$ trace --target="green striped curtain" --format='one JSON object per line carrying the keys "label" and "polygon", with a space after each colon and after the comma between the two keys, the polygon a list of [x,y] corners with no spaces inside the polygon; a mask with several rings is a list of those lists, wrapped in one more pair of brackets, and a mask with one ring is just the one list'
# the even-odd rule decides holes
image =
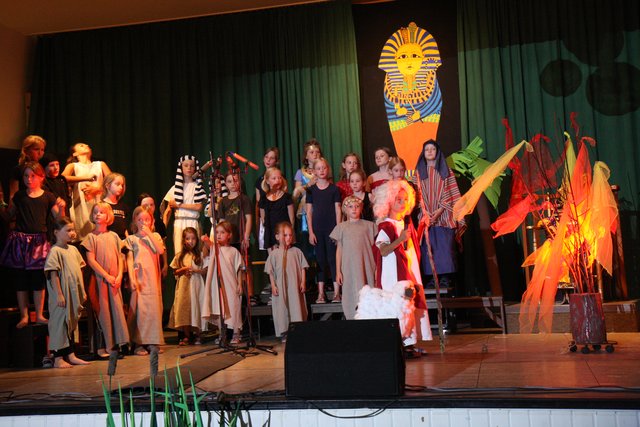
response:
{"label": "green striped curtain", "polygon": [[[29,130],[45,137],[49,150],[66,154],[73,142],[82,139],[92,146],[95,157],[105,160],[112,169],[127,176],[128,200],[143,191],[160,196],[173,184],[178,156],[189,152],[204,160],[227,151],[238,152],[262,166],[262,155],[266,147],[278,146],[282,154],[281,165],[290,181],[301,162],[302,145],[308,138],[317,137],[332,165],[338,166],[342,155],[350,150],[361,154],[360,102],[354,30],[350,2],[341,1],[163,23],[42,36],[38,39]],[[258,174],[251,170],[246,177],[250,190]]]}

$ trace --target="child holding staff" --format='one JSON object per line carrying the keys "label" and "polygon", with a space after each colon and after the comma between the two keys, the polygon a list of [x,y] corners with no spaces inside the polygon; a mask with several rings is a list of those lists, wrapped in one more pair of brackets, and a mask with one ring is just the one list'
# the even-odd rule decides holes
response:
{"label": "child holding staff", "polygon": [[292,225],[286,222],[282,222],[276,225],[276,237],[279,243],[278,248],[271,251],[265,265],[265,273],[269,274],[272,292],[272,305],[274,326],[277,337],[282,337],[282,342],[286,341],[286,334],[290,321],[305,321],[307,317],[306,304],[304,294],[306,290],[306,270],[309,266],[301,250],[292,246],[294,239],[294,233]]}
{"label": "child holding staff", "polygon": [[373,222],[361,219],[363,203],[357,196],[348,196],[342,204],[342,210],[348,219],[336,225],[330,235],[331,239],[336,242],[337,247],[336,254],[336,280],[342,287],[342,305],[346,320],[354,319],[360,289],[365,285],[375,285],[375,262],[371,248],[375,241],[377,230]]}
{"label": "child holding staff", "polygon": [[[240,340],[240,330],[242,326],[241,305],[242,288],[241,284],[243,264],[241,254],[235,247],[231,246],[232,230],[231,224],[226,221],[222,221],[215,226],[215,234],[219,259],[215,259],[215,247],[211,249],[211,256],[210,266],[205,283],[204,300],[202,312],[203,317],[212,321],[221,317],[221,304],[224,325],[233,331],[231,344],[238,344]],[[220,275],[224,286],[219,288],[218,263],[220,268]]]}
{"label": "child holding staff", "polygon": [[74,352],[72,335],[78,324],[82,303],[86,300],[81,269],[85,264],[78,250],[69,243],[76,238],[74,224],[68,217],[62,217],[54,223],[55,244],[51,249],[47,257],[44,269],[47,275],[47,285],[49,296],[49,306],[50,320],[48,325],[49,333],[49,348],[54,352],[54,368],[70,368],[74,365],[88,365],[89,363],[77,357]]}

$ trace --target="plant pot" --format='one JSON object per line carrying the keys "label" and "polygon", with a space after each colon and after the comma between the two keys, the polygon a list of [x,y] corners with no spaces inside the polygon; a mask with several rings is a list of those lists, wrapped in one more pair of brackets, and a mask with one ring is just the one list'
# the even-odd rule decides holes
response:
{"label": "plant pot", "polygon": [[601,295],[598,293],[576,293],[569,295],[570,317],[570,326],[574,341],[579,344],[600,344],[606,342],[606,330],[604,314]]}

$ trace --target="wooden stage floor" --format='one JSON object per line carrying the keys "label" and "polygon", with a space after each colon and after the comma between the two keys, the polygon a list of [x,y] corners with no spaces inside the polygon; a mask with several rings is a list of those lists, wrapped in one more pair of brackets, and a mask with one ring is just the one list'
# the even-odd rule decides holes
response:
{"label": "wooden stage floor", "polygon": [[[608,340],[618,342],[613,353],[602,352],[585,354],[569,351],[570,334],[529,335],[509,334],[454,334],[446,336],[446,351],[440,354],[438,340],[421,344],[428,354],[424,358],[406,361],[406,383],[408,387],[405,396],[392,402],[395,407],[516,407],[640,409],[640,333],[609,333]],[[1,370],[0,375],[0,415],[35,413],[63,413],[67,411],[99,412],[104,409],[102,402],[101,375],[106,376],[107,362],[97,361],[88,366],[60,369]],[[241,359],[235,364],[199,381],[197,388],[213,393],[212,402],[216,402],[216,395],[223,391],[227,400],[250,401],[252,406],[284,409],[315,407],[299,399],[287,399],[284,394],[284,345],[263,339],[262,344],[273,344],[278,356],[262,353]],[[119,361],[114,383],[125,387],[148,376],[149,357],[129,356]],[[168,344],[160,358],[160,367],[173,368],[181,355],[203,347],[181,347]],[[321,402],[324,407],[372,407],[383,405],[385,401],[360,401],[335,399]],[[181,359],[181,365],[197,358],[215,357],[201,354]],[[338,370],[340,362],[337,358],[335,363]]]}

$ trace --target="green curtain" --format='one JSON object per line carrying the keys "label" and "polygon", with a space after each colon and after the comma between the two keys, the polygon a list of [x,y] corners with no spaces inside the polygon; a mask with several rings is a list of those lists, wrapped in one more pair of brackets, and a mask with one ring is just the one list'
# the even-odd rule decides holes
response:
{"label": "green curtain", "polygon": [[488,157],[494,161],[504,150],[504,129],[500,119],[508,116],[517,142],[543,132],[557,142],[565,129],[570,131],[569,114],[577,111],[582,135],[594,136],[598,142],[591,159],[603,160],[612,170],[611,182],[619,184],[626,209],[639,210],[640,174],[637,167],[640,162],[640,126],[640,4],[634,0],[619,0],[608,2],[585,0],[545,0],[534,2],[499,0],[477,0],[473,1],[458,1],[458,47],[463,141],[471,141],[476,135],[486,141]]}
{"label": "green curtain", "polygon": [[[361,153],[360,103],[354,30],[350,2],[327,3],[137,26],[40,36],[37,47],[29,131],[45,136],[50,151],[66,154],[74,141],[83,140],[93,147],[94,157],[105,160],[112,170],[122,172],[127,178],[127,200],[132,201],[136,194],[145,191],[161,197],[173,183],[178,156],[188,153],[193,154],[203,161],[227,151],[238,152],[261,166],[265,148],[276,145],[282,151],[281,166],[290,183],[301,162],[302,145],[308,138],[317,137],[332,165],[338,166],[343,154],[350,151]],[[251,171],[246,177],[249,194],[259,173]]]}
{"label": "green curtain", "polygon": [[564,130],[571,131],[570,112],[577,112],[582,136],[592,136],[599,142],[591,152],[591,161],[602,160],[610,166],[612,174],[610,183],[620,185],[621,211],[628,281],[637,283],[639,273],[634,260],[639,256],[638,215],[640,208],[640,57],[640,3],[634,0],[597,1],[593,0],[543,0],[532,2],[505,0],[458,0],[458,47],[462,134],[463,145],[479,135],[486,143],[487,157],[494,161],[504,150],[504,128],[500,120],[506,116],[511,124],[516,142],[542,133],[552,138],[552,149],[556,152]]}

